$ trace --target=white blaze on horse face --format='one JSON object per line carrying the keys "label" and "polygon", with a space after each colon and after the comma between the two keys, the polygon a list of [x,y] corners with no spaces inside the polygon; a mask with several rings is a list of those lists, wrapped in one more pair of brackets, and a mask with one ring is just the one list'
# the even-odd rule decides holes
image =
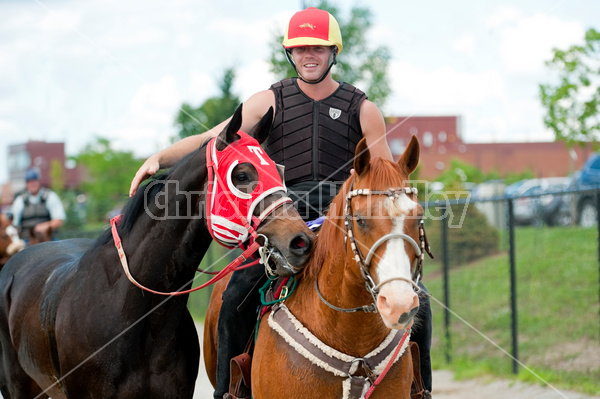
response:
{"label": "white blaze on horse face", "polygon": [[[388,328],[409,328],[414,320],[411,316],[407,322],[399,322],[403,315],[409,315],[419,304],[417,295],[413,289],[412,285],[405,281],[399,280],[393,280],[381,286],[377,301],[377,306],[384,322]],[[411,280],[411,261],[408,256],[405,245],[406,241],[400,238],[394,238],[387,241],[385,251],[377,264],[377,278],[378,282],[399,277]],[[406,195],[400,195],[397,199],[389,198],[385,204],[386,209],[392,220],[392,229],[391,234],[404,233],[405,220],[418,205]]]}

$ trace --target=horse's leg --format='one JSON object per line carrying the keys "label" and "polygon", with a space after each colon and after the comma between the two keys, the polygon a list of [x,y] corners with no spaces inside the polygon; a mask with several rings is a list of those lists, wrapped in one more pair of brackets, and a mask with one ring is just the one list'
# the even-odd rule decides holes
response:
{"label": "horse's leg", "polygon": [[230,276],[221,280],[214,285],[210,298],[209,306],[208,306],[204,324],[203,341],[203,353],[205,366],[208,377],[213,387],[216,387],[217,359],[218,337],[218,320],[222,302],[222,294],[228,284]]}
{"label": "horse's leg", "polygon": [[257,310],[260,303],[260,296],[258,292],[262,280],[265,276],[264,269],[260,266],[255,266],[237,271],[232,275],[227,288],[223,293],[223,301],[219,315],[218,326],[219,345],[217,347],[217,382],[214,397],[218,398],[228,392],[230,383],[230,360],[243,353],[255,327]]}
{"label": "horse's leg", "polygon": [[7,285],[3,288],[3,302],[0,311],[0,390],[4,399],[18,399],[43,398],[48,398],[48,395],[40,395],[43,391],[38,385],[22,368],[19,361],[17,352],[12,343],[9,330],[9,326],[7,316],[9,311],[5,307],[8,302],[7,300],[12,284],[12,277]]}

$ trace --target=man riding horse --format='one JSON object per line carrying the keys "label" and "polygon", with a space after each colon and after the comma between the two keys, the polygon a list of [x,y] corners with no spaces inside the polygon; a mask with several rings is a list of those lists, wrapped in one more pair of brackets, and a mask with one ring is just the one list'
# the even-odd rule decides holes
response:
{"label": "man riding horse", "polygon": [[[242,131],[254,125],[270,106],[275,108],[272,132],[266,142],[266,152],[276,162],[286,166],[285,183],[302,217],[308,220],[321,216],[335,194],[338,184],[349,176],[357,144],[364,136],[372,156],[392,160],[392,156],[385,137],[385,123],[380,111],[363,92],[348,83],[335,81],[331,75],[331,70],[342,50],[342,37],[337,21],[326,11],[311,7],[294,14],[288,24],[283,42],[287,58],[298,74],[298,78],[285,79],[272,85],[269,89],[254,94],[244,103]],[[229,359],[243,352],[256,320],[256,310],[260,301],[257,290],[266,273],[260,268],[249,268],[234,273],[224,295],[218,324],[219,341],[215,398],[223,398],[228,389],[230,372]],[[202,134],[186,138],[151,156],[138,171],[132,182],[130,194],[134,194],[140,182],[161,168],[169,166],[221,131],[228,120]],[[414,329],[411,339],[419,344],[421,356],[421,373],[427,390],[431,391],[430,345],[431,341],[431,313],[428,298],[421,301],[418,316],[420,323]]]}

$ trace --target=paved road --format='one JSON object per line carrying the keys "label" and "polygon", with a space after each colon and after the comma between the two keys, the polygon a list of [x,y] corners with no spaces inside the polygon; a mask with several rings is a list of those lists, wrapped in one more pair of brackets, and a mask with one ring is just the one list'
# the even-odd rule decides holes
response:
{"label": "paved road", "polygon": [[[434,389],[433,398],[439,399],[533,399],[600,399],[600,393],[596,396],[590,396],[568,391],[561,391],[546,387],[505,380],[493,380],[485,381],[477,380],[455,381],[452,372],[444,370],[439,370],[433,372]],[[213,389],[206,375],[203,360],[200,361],[199,374],[196,384],[194,399],[212,399]],[[199,336],[202,337],[202,326],[198,324]]]}
{"label": "paved road", "polygon": [[[505,380],[475,380],[455,381],[451,371],[443,370],[433,371],[434,390],[433,399],[552,399],[600,399],[600,393],[596,396],[588,396],[578,393],[568,391],[556,390],[550,387],[537,385],[532,385]],[[207,377],[202,359],[195,390],[194,399],[212,399],[213,388]],[[202,340],[202,325],[197,325],[199,336]]]}
{"label": "paved road", "polygon": [[[551,388],[504,380],[476,381],[478,380],[455,381],[452,372],[444,370],[438,370],[433,372],[434,388],[433,399],[547,399],[600,399],[600,396],[587,396],[582,394],[569,391],[558,391]],[[208,399],[212,398],[212,386],[206,376],[203,365],[202,364],[194,395],[194,399]]]}

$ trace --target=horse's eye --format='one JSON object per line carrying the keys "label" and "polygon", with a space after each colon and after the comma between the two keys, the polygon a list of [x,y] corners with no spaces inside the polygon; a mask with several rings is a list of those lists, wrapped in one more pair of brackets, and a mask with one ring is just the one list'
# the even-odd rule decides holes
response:
{"label": "horse's eye", "polygon": [[367,227],[367,223],[366,219],[359,215],[355,215],[355,219],[357,226],[361,228],[365,228]]}
{"label": "horse's eye", "polygon": [[250,176],[245,172],[240,172],[235,175],[235,179],[239,182],[242,183],[246,183],[250,182]]}

